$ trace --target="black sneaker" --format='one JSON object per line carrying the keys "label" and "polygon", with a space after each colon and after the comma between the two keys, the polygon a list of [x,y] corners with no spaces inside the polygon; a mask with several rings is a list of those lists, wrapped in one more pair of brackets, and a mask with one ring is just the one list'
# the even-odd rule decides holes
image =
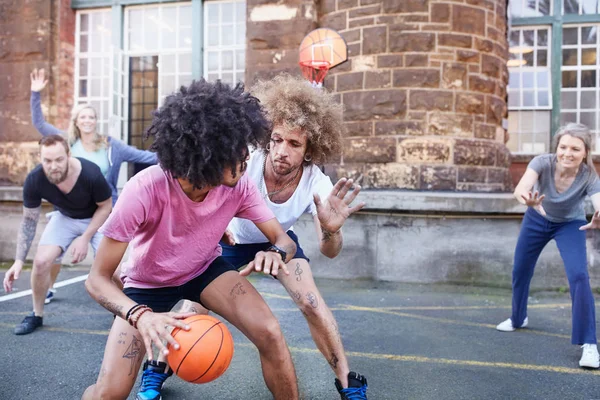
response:
{"label": "black sneaker", "polygon": [[15,335],[23,335],[31,333],[36,329],[43,325],[43,317],[35,316],[32,311],[31,315],[26,316],[20,324],[15,327],[14,331]]}
{"label": "black sneaker", "polygon": [[138,393],[137,392],[136,400],[160,400],[162,388],[167,378],[173,374],[172,370],[165,372],[167,364],[163,362],[151,361],[145,361],[143,369],[143,373],[141,381],[141,386]]}
{"label": "black sneaker", "polygon": [[341,400],[367,400],[367,396],[366,394],[368,386],[366,377],[360,375],[354,372],[349,372],[348,377],[348,388],[343,388],[340,381],[336,377],[335,384],[337,389],[341,396]]}

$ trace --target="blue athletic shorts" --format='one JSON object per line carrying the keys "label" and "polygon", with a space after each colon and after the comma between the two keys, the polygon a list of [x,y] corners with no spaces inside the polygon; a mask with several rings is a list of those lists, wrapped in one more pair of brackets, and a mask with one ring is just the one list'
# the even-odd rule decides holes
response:
{"label": "blue athletic shorts", "polygon": [[[222,257],[230,263],[237,269],[247,264],[254,259],[255,255],[260,251],[263,251],[272,245],[269,242],[265,243],[238,244],[231,246],[221,242],[222,250]],[[296,253],[293,258],[298,259],[303,259],[310,263],[309,258],[304,253],[299,243],[297,235],[292,230],[288,230],[287,233],[290,238],[294,241],[297,247]]]}

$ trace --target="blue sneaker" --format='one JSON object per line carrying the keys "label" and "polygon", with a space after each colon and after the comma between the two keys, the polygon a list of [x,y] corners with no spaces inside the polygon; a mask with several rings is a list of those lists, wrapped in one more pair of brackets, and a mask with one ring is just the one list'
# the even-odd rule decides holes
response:
{"label": "blue sneaker", "polygon": [[167,364],[163,362],[151,361],[146,361],[144,364],[144,371],[141,380],[141,386],[135,400],[161,400],[161,390],[167,378],[171,376],[173,372],[169,368],[169,372],[165,373],[167,366]]}
{"label": "blue sneaker", "polygon": [[335,379],[335,384],[337,389],[341,396],[341,400],[367,400],[367,396],[366,393],[368,388],[367,381],[366,377],[360,375],[354,372],[350,372],[348,375],[348,388],[343,388],[341,382],[337,379]]}
{"label": "blue sneaker", "polygon": [[47,292],[47,295],[44,301],[45,304],[49,304],[53,299],[55,295],[56,291],[56,289],[52,288]]}

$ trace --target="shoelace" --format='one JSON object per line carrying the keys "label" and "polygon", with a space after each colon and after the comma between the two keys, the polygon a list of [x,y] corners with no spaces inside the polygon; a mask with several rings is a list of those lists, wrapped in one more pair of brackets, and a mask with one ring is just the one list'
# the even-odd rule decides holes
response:
{"label": "shoelace", "polygon": [[167,378],[167,374],[160,373],[150,370],[146,370],[143,374],[142,381],[142,385],[139,391],[154,390],[159,391],[162,385]]}
{"label": "shoelace", "polygon": [[346,388],[341,391],[345,396],[348,400],[361,400],[366,399],[366,397],[367,385],[362,385],[364,386],[358,387]]}

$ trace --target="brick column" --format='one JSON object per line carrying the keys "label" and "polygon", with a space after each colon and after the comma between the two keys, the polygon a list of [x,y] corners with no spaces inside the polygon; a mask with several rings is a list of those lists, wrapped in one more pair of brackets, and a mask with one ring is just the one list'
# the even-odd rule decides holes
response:
{"label": "brick column", "polygon": [[0,6],[0,86],[0,185],[20,185],[29,171],[38,163],[38,146],[39,134],[32,125],[29,102],[30,94],[30,71],[35,68],[43,68],[51,74],[50,84],[42,96],[42,106],[48,121],[62,129],[66,129],[73,99],[74,12],[70,7],[70,0],[33,0],[25,2],[18,0],[4,0]]}
{"label": "brick column", "polygon": [[53,30],[54,53],[54,58],[52,64],[52,75],[54,79],[52,89],[52,100],[49,114],[54,120],[56,126],[66,130],[74,103],[74,82],[75,78],[74,73],[75,51],[75,26],[76,16],[75,11],[70,8],[70,0],[56,0],[54,4],[56,29]]}
{"label": "brick column", "polygon": [[288,72],[295,75],[301,74],[298,64],[298,48],[305,35],[317,27],[317,13],[316,0],[299,0],[292,2],[283,2],[275,0],[247,0],[247,33],[246,66],[245,81],[249,87],[258,79],[268,79],[282,72]]}
{"label": "brick column", "polygon": [[363,187],[427,190],[472,191],[509,191],[511,186],[508,170],[510,155],[505,146],[505,131],[500,127],[506,112],[507,59],[506,22],[506,0],[379,0],[322,0],[319,26],[335,28],[343,35],[349,45],[349,61],[332,71],[326,80],[326,86],[338,92],[345,107],[348,135],[345,139],[343,161],[333,167],[334,175],[362,176]]}

